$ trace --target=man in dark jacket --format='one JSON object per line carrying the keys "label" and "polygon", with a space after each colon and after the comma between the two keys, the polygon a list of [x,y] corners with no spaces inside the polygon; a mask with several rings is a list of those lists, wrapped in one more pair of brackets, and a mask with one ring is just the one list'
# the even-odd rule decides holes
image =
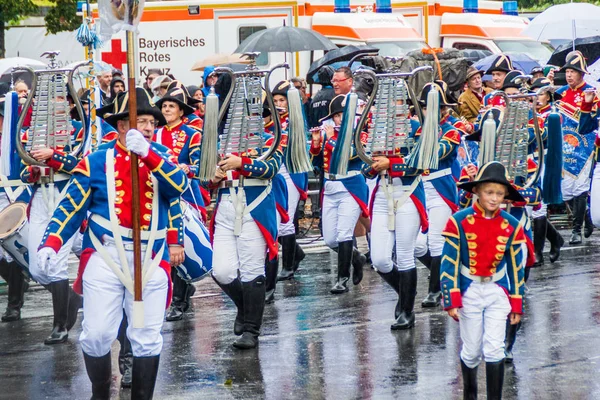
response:
{"label": "man in dark jacket", "polygon": [[320,91],[312,98],[307,116],[309,128],[319,127],[320,123],[319,120],[329,115],[329,104],[335,95],[331,80],[335,71],[331,66],[323,66],[318,73],[318,80],[322,87]]}

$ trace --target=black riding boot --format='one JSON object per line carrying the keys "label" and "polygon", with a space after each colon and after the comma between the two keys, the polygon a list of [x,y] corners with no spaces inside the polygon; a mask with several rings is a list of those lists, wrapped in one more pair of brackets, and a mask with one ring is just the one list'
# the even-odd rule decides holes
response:
{"label": "black riding boot", "polygon": [[[391,271],[387,273],[383,273],[378,271],[378,274],[394,289],[396,293],[399,293],[400,281],[400,274],[398,270],[393,266]],[[400,311],[400,300],[398,299],[395,309],[394,318],[398,318]]]}
{"label": "black riding boot", "polygon": [[241,281],[237,278],[229,284],[222,284],[216,279],[211,275],[214,280],[219,286],[231,299],[237,307],[237,313],[236,318],[234,324],[234,334],[239,336],[243,334],[244,316],[244,303],[243,290]]}
{"label": "black riding boot", "polygon": [[432,257],[429,251],[429,249],[426,254],[417,258],[427,269],[431,269],[431,263]]}
{"label": "black riding boot", "polygon": [[427,297],[422,301],[422,307],[435,307],[441,305],[441,301],[442,295],[440,285],[440,272],[441,256],[431,257],[430,266],[430,273],[429,288]]}
{"label": "black riding boot", "polygon": [[9,263],[4,260],[1,260],[2,266],[2,276],[6,281],[8,285],[8,301],[6,310],[1,318],[2,322],[18,321],[21,317],[21,309],[24,303],[24,293],[28,285],[22,272],[20,267],[14,262]]}
{"label": "black riding boot", "polygon": [[348,291],[347,285],[350,278],[350,267],[352,263],[352,258],[354,249],[353,240],[338,243],[338,268],[337,281],[330,291],[333,294],[339,294],[344,293]]}
{"label": "black riding boot", "polygon": [[295,258],[297,245],[296,242],[296,238],[294,234],[280,237],[280,241],[282,246],[282,268],[281,272],[277,278],[278,281],[288,280],[293,278],[294,274]]}
{"label": "black riding boot", "polygon": [[294,273],[298,270],[300,263],[305,259],[306,255],[301,246],[296,242],[296,247],[294,263]]}
{"label": "black riding boot", "polygon": [[120,325],[117,338],[120,343],[119,360],[119,370],[122,376],[121,381],[121,387],[126,388],[131,387],[132,381],[132,374],[133,356],[130,342],[126,334],[128,324],[128,320],[124,311],[123,313],[123,318]]}
{"label": "black riding boot", "polygon": [[502,397],[502,391],[504,376],[504,360],[496,362],[486,362],[486,373],[487,395],[487,400],[500,400]]}
{"label": "black riding boot", "polygon": [[54,316],[53,329],[49,337],[45,339],[44,344],[49,345],[63,343],[68,339],[68,331],[66,327],[68,317],[69,305],[69,296],[70,288],[68,279],[50,283],[47,287],[52,295],[52,299]]}
{"label": "black riding boot", "polygon": [[463,379],[463,400],[476,400],[478,388],[477,387],[477,373],[478,367],[472,368],[467,367],[465,363],[461,360],[461,367]]}
{"label": "black riding boot", "polygon": [[563,237],[547,218],[547,226],[546,237],[549,241],[551,245],[549,256],[550,262],[553,263],[557,261],[560,255],[561,248],[565,242]]}
{"label": "black riding boot", "polygon": [[279,261],[277,256],[273,260],[269,260],[269,255],[267,255],[265,262],[265,288],[266,292],[265,297],[265,303],[269,304],[273,302],[275,298],[274,295],[276,287],[276,283],[278,280],[278,273]]}
{"label": "black riding boot", "polygon": [[585,238],[589,238],[592,234],[594,230],[594,225],[591,219],[590,208],[588,204],[587,207],[585,215],[584,230],[584,236]]}
{"label": "black riding boot", "polygon": [[548,225],[546,217],[539,217],[533,219],[532,229],[534,246],[535,260],[534,267],[542,266],[544,264],[543,255],[543,251],[547,234],[547,227]]}
{"label": "black riding boot", "polygon": [[70,287],[69,290],[69,300],[68,315],[67,320],[66,327],[68,331],[74,326],[76,322],[78,317],[78,313],[79,309],[83,307],[83,297],[79,295]]}
{"label": "black riding boot", "polygon": [[169,308],[166,315],[166,321],[177,321],[183,319],[184,314],[185,302],[185,293],[187,288],[187,284],[178,274],[175,268],[173,268],[171,273],[172,279],[172,300]]}
{"label": "black riding boot", "polygon": [[363,268],[367,261],[366,256],[361,253],[355,248],[353,248],[353,254],[352,263],[353,271],[352,275],[353,285],[359,285],[363,278]]}
{"label": "black riding boot", "polygon": [[260,276],[249,282],[242,282],[244,303],[244,316],[243,333],[241,337],[233,343],[233,346],[242,350],[254,348],[258,346],[258,337],[260,333],[265,303],[265,276]]}
{"label": "black riding boot", "polygon": [[158,371],[160,355],[155,356],[143,357],[133,357],[132,382],[131,399],[140,400],[152,400]]}
{"label": "black riding boot", "polygon": [[415,316],[413,311],[416,294],[417,282],[417,273],[416,268],[404,271],[399,271],[400,277],[400,288],[399,292],[400,308],[400,313],[394,324],[392,324],[391,329],[396,330],[410,329],[414,326]]}
{"label": "black riding boot", "polygon": [[110,400],[111,368],[111,354],[110,351],[104,356],[100,357],[92,357],[84,352],[83,355],[87,373],[92,385],[92,395],[91,400]]}
{"label": "black riding boot", "polygon": [[516,336],[521,326],[521,322],[515,325],[511,325],[509,320],[507,318],[506,324],[505,347],[505,357],[504,361],[507,363],[513,363],[513,355],[512,351],[516,340]]}
{"label": "black riding boot", "polygon": [[584,193],[576,197],[571,200],[573,217],[573,223],[572,234],[569,243],[574,245],[582,243],[582,237],[581,232],[585,216],[587,205],[587,193]]}

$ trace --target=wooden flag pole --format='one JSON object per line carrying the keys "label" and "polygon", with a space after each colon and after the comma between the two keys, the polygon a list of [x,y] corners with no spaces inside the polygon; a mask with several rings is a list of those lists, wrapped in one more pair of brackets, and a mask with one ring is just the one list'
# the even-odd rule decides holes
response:
{"label": "wooden flag pole", "polygon": [[[134,277],[134,296],[133,319],[132,324],[133,328],[144,328],[144,316],[142,292],[142,268],[141,245],[141,234],[139,179],[138,158],[137,154],[130,152],[130,159],[132,202],[131,210],[132,214]],[[136,51],[135,44],[135,33],[129,30],[126,32],[127,52],[127,64],[128,78],[129,100],[129,115],[130,129],[137,129],[137,107],[136,86],[135,55]],[[133,24],[133,12],[136,0],[129,0],[130,20]]]}

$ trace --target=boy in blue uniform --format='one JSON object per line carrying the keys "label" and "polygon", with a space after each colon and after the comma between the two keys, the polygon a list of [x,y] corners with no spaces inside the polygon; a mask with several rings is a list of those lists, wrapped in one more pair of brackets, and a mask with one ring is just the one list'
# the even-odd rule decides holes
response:
{"label": "boy in blue uniform", "polygon": [[440,274],[444,308],[450,316],[460,322],[460,333],[463,345],[460,353],[465,399],[477,399],[477,368],[483,356],[486,362],[487,399],[501,399],[504,370],[504,355],[505,323],[508,316],[512,326],[520,322],[522,311],[522,298],[524,291],[524,251],[526,240],[523,226],[512,216],[499,208],[505,200],[524,202],[523,198],[508,180],[504,166],[497,162],[490,162],[482,167],[474,181],[457,184],[461,189],[475,194],[479,197],[473,206],[460,211],[449,218],[443,233],[445,239]]}

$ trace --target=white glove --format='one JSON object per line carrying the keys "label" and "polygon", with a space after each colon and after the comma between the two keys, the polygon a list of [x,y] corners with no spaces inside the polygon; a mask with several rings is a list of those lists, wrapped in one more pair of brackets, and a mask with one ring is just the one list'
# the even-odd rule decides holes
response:
{"label": "white glove", "polygon": [[146,157],[149,153],[150,145],[149,143],[140,131],[132,129],[127,132],[126,139],[126,145],[128,150],[132,152],[137,154],[142,157]]}
{"label": "white glove", "polygon": [[51,259],[55,257],[57,253],[56,254],[55,250],[49,247],[44,247],[40,249],[39,249],[37,254],[38,260],[38,266],[40,270],[46,273],[48,273],[48,269],[50,264]]}

